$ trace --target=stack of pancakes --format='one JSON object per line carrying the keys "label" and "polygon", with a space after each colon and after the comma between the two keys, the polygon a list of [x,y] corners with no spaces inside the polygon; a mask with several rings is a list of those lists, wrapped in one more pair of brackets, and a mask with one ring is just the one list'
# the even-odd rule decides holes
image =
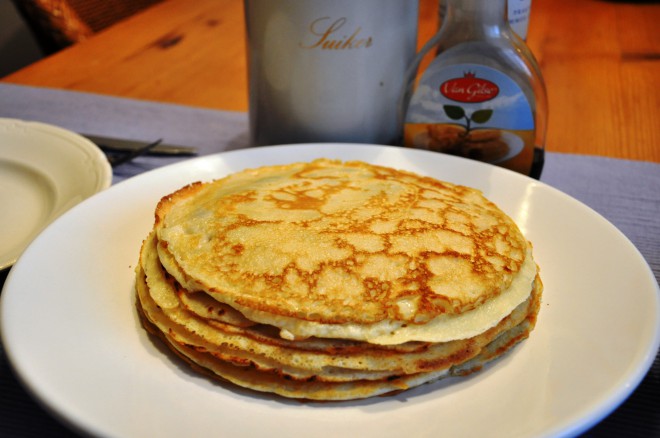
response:
{"label": "stack of pancakes", "polygon": [[358,162],[322,160],[246,170],[213,182],[191,184],[162,199],[156,208],[155,226],[142,245],[136,278],[137,306],[144,326],[199,371],[246,388],[310,400],[348,400],[396,392],[447,376],[472,373],[528,336],[535,324],[542,288],[530,245],[510,218],[475,190],[402,171]]}

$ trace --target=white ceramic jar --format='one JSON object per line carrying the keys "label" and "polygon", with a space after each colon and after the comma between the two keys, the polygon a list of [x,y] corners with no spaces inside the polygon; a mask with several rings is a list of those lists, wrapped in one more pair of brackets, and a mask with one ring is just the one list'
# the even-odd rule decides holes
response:
{"label": "white ceramic jar", "polygon": [[248,51],[251,137],[253,145],[313,142],[350,142],[392,144],[400,138],[401,128],[397,120],[397,103],[404,85],[405,73],[416,51],[418,12],[418,0],[245,0]]}

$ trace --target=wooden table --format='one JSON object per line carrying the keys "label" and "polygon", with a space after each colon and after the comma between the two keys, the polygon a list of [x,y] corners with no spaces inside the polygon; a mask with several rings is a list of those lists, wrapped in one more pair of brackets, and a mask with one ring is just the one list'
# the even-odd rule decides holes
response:
{"label": "wooden table", "polygon": [[[551,151],[598,155],[660,162],[660,89],[657,84],[660,74],[660,40],[657,36],[657,25],[660,21],[660,4],[601,0],[533,0],[528,43],[539,60],[548,88],[550,113],[547,150]],[[245,111],[247,107],[247,88],[243,4],[240,0],[169,0],[108,29],[89,40],[40,61],[2,79],[9,83],[60,88],[219,109]],[[420,45],[435,32],[437,24],[437,0],[421,0],[420,17]]]}

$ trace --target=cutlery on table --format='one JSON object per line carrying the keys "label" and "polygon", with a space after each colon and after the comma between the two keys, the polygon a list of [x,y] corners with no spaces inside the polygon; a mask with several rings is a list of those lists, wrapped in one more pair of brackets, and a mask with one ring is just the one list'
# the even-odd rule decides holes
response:
{"label": "cutlery on table", "polygon": [[161,139],[151,142],[113,138],[94,135],[82,134],[85,137],[97,145],[101,150],[105,152],[112,167],[116,167],[144,154],[157,155],[196,155],[197,151],[195,148],[186,146],[163,144]]}

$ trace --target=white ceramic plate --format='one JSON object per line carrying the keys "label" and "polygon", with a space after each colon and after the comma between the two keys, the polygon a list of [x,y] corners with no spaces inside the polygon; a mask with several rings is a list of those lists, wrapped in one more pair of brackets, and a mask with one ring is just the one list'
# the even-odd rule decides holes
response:
{"label": "white ceramic plate", "polygon": [[[380,146],[326,144],[255,148],[194,159],[127,180],[87,200],[57,220],[35,240],[12,269],[2,296],[1,327],[7,355],[21,378],[42,403],[73,427],[94,435],[119,437],[246,436],[366,436],[529,437],[569,435],[584,430],[613,410],[633,391],[652,363],[660,340],[658,288],[650,269],[634,246],[611,224],[578,201],[539,182],[494,166],[424,151]],[[145,334],[134,311],[133,277],[140,244],[152,225],[155,205],[161,197],[192,181],[210,180],[247,167],[304,160],[323,156],[359,160],[397,167],[480,188],[514,218],[533,244],[545,285],[544,297],[537,327],[528,340],[479,373],[467,378],[445,380],[390,397],[343,403],[301,403],[248,392],[198,376]]]}
{"label": "white ceramic plate", "polygon": [[0,204],[2,211],[0,218],[0,270],[11,266],[22,252],[40,231],[57,217],[76,204],[110,185],[112,177],[110,165],[103,154],[93,143],[70,131],[42,123],[0,118]]}

